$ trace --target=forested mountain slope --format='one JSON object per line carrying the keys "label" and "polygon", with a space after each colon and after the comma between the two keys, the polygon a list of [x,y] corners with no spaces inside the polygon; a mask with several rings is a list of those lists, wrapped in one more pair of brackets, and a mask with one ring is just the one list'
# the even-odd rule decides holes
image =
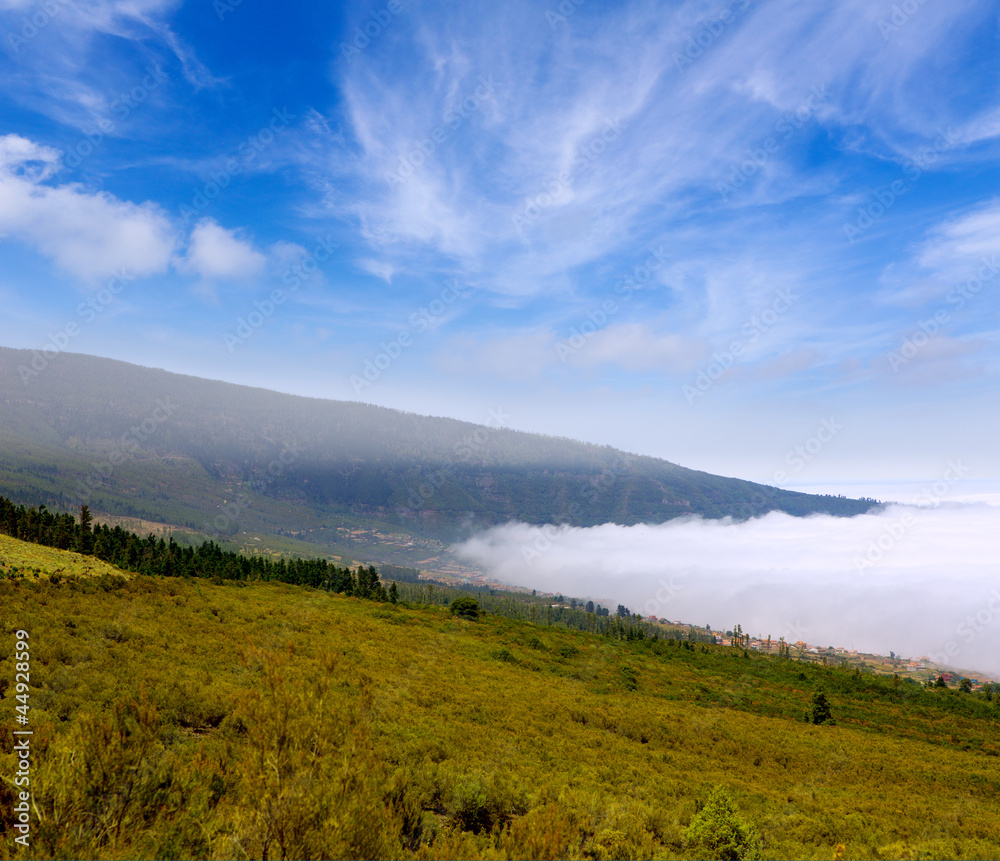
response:
{"label": "forested mountain slope", "polygon": [[359,403],[313,399],[170,373],[103,358],[62,353],[37,372],[32,369],[33,352],[0,348],[0,492],[20,501],[47,500],[52,507],[70,508],[85,500],[94,511],[134,516],[197,528],[237,499],[245,528],[294,529],[318,517],[357,516],[427,534],[454,536],[463,524],[490,525],[511,520],[538,523],[562,522],[572,524],[659,522],[680,515],[745,518],[776,509],[799,515],[821,512],[847,516],[869,510],[873,501],[803,494],[688,469],[666,461],[559,438],[418,415]]}

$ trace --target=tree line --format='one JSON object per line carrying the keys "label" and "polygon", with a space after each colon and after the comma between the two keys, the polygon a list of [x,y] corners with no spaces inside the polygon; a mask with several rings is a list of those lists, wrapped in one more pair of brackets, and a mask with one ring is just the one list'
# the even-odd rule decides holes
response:
{"label": "tree line", "polygon": [[356,571],[333,564],[323,559],[270,559],[260,556],[248,556],[223,549],[213,541],[206,541],[196,547],[178,545],[171,536],[167,541],[151,534],[144,538],[119,526],[94,525],[88,506],[82,505],[78,521],[73,515],[52,513],[44,506],[28,508],[0,496],[0,533],[25,541],[92,556],[129,572],[172,577],[201,577],[240,581],[259,580],[275,580],[378,601],[396,601],[398,593],[394,582],[386,589],[375,566],[359,566]]}
{"label": "tree line", "polygon": [[[418,570],[388,566],[391,570],[417,582],[384,585],[375,566],[359,566],[356,571],[318,559],[271,559],[224,550],[212,540],[195,547],[180,545],[171,537],[166,540],[151,534],[144,538],[119,526],[94,525],[88,505],[81,506],[79,517],[51,512],[45,505],[29,508],[0,496],[0,532],[25,541],[92,556],[129,572],[170,577],[203,577],[234,581],[272,580],[396,604],[400,599],[415,605],[440,604],[447,606],[458,594],[474,592],[484,611],[541,625],[560,625],[618,640],[659,640],[664,634],[655,626],[621,607],[615,616],[601,606],[550,606],[549,599],[497,594],[494,590],[468,588],[455,590],[418,581]],[[703,639],[691,633],[689,639]]]}

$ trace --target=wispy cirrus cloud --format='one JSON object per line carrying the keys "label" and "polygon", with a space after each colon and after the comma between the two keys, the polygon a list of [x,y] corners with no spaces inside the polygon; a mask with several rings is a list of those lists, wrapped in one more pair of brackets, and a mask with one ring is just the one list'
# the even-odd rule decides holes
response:
{"label": "wispy cirrus cloud", "polygon": [[[219,85],[220,81],[200,62],[192,48],[175,31],[169,21],[181,4],[176,0],[56,0],[39,8],[33,17],[18,14],[23,7],[16,4],[6,6],[4,47],[11,62],[0,69],[0,86],[21,103],[79,131],[92,131],[99,120],[114,116],[113,105],[136,86],[152,66],[176,65],[188,84],[197,89]],[[117,49],[128,45],[127,51],[109,49],[112,42]],[[154,97],[163,102],[162,91]]]}
{"label": "wispy cirrus cloud", "polygon": [[[393,237],[392,251],[401,255],[431,248],[486,273],[499,290],[516,280],[524,291],[542,291],[556,273],[618,252],[646,232],[651,209],[680,218],[692,205],[709,212],[720,204],[698,190],[715,184],[722,164],[742,157],[746,148],[802,105],[812,87],[824,87],[829,96],[811,114],[803,139],[826,134],[856,138],[847,144],[882,157],[902,159],[949,121],[967,119],[983,106],[942,99],[930,73],[942,43],[987,14],[988,4],[979,2],[960,19],[943,9],[922,8],[897,39],[886,40],[877,23],[890,10],[855,1],[817,8],[789,2],[747,4],[736,2],[710,9],[686,3],[669,11],[636,4],[626,12],[581,11],[562,27],[523,28],[520,18],[539,11],[524,7],[518,15],[458,15],[440,32],[414,19],[396,21],[381,54],[377,46],[342,70],[346,118],[355,144],[349,160],[336,159],[366,189],[364,200],[348,206],[374,237]],[[800,145],[778,152],[765,172],[770,193],[781,199],[804,190]],[[405,39],[408,27],[417,47],[404,74],[390,60],[392,39]],[[686,55],[691,37],[718,31],[692,60]],[[587,229],[566,233],[557,224],[568,217]],[[492,81],[489,97],[475,98],[481,80]],[[402,181],[391,181],[409,161],[419,161]],[[454,113],[464,98],[473,106],[464,116]],[[533,284],[510,275],[532,270]]]}

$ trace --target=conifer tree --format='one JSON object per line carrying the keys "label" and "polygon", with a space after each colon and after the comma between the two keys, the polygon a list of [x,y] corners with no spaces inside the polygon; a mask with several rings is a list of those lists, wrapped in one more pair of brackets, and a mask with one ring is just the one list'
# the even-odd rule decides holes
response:
{"label": "conifer tree", "polygon": [[813,724],[820,724],[832,720],[832,715],[826,695],[821,691],[813,694],[811,706],[810,719]]}
{"label": "conifer tree", "polygon": [[80,518],[79,529],[76,548],[78,553],[89,555],[93,553],[93,545],[92,516],[87,505],[83,504],[80,510]]}

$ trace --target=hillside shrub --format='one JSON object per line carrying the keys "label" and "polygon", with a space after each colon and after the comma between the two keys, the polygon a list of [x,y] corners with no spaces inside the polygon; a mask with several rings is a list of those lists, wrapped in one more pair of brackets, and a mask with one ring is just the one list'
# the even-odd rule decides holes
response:
{"label": "hillside shrub", "polygon": [[477,600],[471,597],[458,597],[451,602],[450,609],[451,615],[461,618],[477,621],[483,613]]}
{"label": "hillside shrub", "polygon": [[724,787],[715,788],[702,810],[694,815],[685,833],[685,839],[691,847],[707,852],[702,857],[718,859],[725,861],[758,861],[762,856],[762,839],[756,826],[745,821],[739,814],[736,802]]}
{"label": "hillside shrub", "polygon": [[809,722],[816,724],[822,724],[826,722],[833,722],[833,717],[830,708],[828,700],[824,692],[818,692],[813,695],[811,703],[811,708],[808,714]]}

